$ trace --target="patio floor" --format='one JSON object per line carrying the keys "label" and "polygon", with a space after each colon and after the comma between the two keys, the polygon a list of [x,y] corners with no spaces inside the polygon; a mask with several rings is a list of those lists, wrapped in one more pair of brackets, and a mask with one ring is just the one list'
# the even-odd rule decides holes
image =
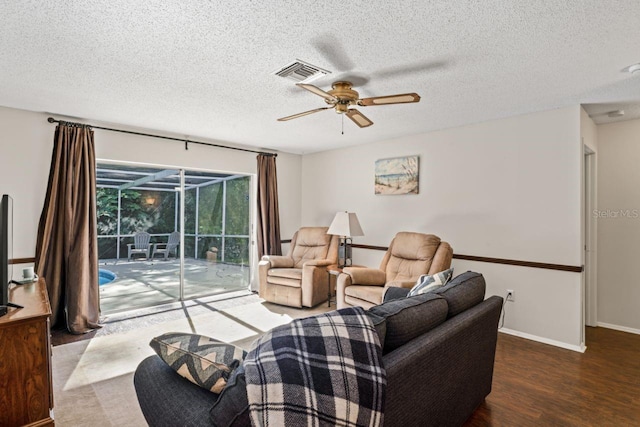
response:
{"label": "patio floor", "polygon": [[[116,279],[110,283],[100,286],[101,312],[105,314],[134,309],[177,300],[179,296],[179,260],[132,260],[99,260],[99,268],[111,271],[116,275]],[[250,281],[250,271],[248,266],[241,266],[233,264],[213,263],[206,260],[186,258],[185,263],[185,277],[184,298],[189,299],[203,296],[248,289]]]}

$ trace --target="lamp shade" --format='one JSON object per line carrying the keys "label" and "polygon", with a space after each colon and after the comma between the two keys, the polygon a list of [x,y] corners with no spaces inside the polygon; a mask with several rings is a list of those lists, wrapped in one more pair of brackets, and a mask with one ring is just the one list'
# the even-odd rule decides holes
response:
{"label": "lamp shade", "polygon": [[337,212],[327,232],[329,234],[348,237],[359,236],[364,236],[364,234],[357,217],[355,213],[343,212]]}

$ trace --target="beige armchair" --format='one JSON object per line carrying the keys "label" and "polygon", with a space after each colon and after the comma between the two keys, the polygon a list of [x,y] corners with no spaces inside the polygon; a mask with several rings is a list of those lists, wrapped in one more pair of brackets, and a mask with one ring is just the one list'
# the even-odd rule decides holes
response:
{"label": "beige armchair", "polygon": [[360,306],[366,309],[382,303],[385,290],[391,286],[412,288],[421,274],[433,274],[450,268],[453,252],[451,246],[434,235],[410,232],[399,232],[395,236],[383,258],[379,269],[351,267],[344,268],[343,273],[338,276],[337,285],[337,309],[353,306]]}
{"label": "beige armchair", "polygon": [[338,236],[327,235],[328,227],[302,227],[293,236],[288,254],[284,256],[265,255],[259,263],[259,295],[267,301],[283,305],[295,307],[312,307],[327,300],[328,288],[328,274],[325,267],[338,263]]}

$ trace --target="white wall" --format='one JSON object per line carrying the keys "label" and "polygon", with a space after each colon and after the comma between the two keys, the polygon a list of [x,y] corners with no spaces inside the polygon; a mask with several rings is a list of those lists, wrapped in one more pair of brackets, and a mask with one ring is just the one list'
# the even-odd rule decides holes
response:
{"label": "white wall", "polygon": [[14,212],[13,219],[14,223],[13,254],[14,258],[31,258],[35,256],[36,233],[46,191],[52,151],[53,129],[46,121],[46,115],[39,114],[8,108],[0,108],[0,128],[4,131],[0,145],[0,194],[9,194],[14,200]]}
{"label": "white wall", "polygon": [[630,120],[598,126],[598,208],[599,212],[598,221],[598,323],[604,326],[640,333],[640,276],[636,267],[640,258],[640,166],[640,120]]}
{"label": "white wall", "polygon": [[[366,236],[354,239],[356,243],[386,246],[398,231],[406,230],[433,233],[451,243],[455,253],[577,266],[581,265],[581,177],[582,149],[580,141],[580,108],[574,107],[536,113],[387,141],[304,156],[302,162],[302,223],[306,225],[328,225],[337,210],[356,211]],[[453,265],[458,273],[471,269],[486,274],[489,294],[505,295],[506,289],[515,290],[516,301],[507,305],[506,328],[556,344],[578,349],[582,345],[581,294],[581,274],[456,260]],[[375,159],[416,154],[420,156],[420,189],[418,195],[376,196],[373,190]],[[382,256],[382,251],[354,250],[354,263],[377,266]]]}
{"label": "white wall", "polygon": [[[398,230],[433,232],[451,243],[456,253],[472,255],[571,265],[581,265],[580,182],[581,174],[580,114],[578,106],[521,116],[383,142],[303,156],[278,154],[278,166],[282,238],[289,238],[300,225],[328,225],[337,210],[357,211],[365,233],[356,243],[386,246]],[[489,294],[504,295],[507,288],[515,290],[516,301],[507,305],[506,328],[528,336],[573,348],[581,345],[580,274],[455,260],[454,265],[458,273],[471,269],[486,274]],[[14,257],[34,256],[36,230],[47,185],[54,126],[46,122],[47,115],[0,107],[0,122],[4,138],[0,143],[0,194],[9,193],[14,197],[16,217],[14,229],[18,238],[14,245]],[[186,152],[181,144],[96,130],[97,158],[255,174],[255,154],[193,146]],[[373,191],[374,163],[376,159],[415,154],[420,156],[420,195],[374,196]],[[380,251],[354,250],[355,263],[377,266],[382,256]]]}
{"label": "white wall", "polygon": [[[38,223],[46,192],[52,150],[55,125],[46,122],[47,114],[0,107],[0,127],[3,131],[3,138],[0,142],[0,194],[10,194],[14,201],[14,258],[28,258],[34,256]],[[256,175],[256,154],[191,144],[188,151],[183,150],[185,144],[146,137],[95,130],[96,155],[98,159],[192,168]],[[301,156],[279,153],[277,160],[279,199],[281,214],[282,236],[291,235],[300,226]],[[151,133],[173,136],[158,131],[147,131]],[[127,129],[123,126],[109,125],[105,126]],[[92,124],[100,125],[99,122],[88,120]],[[209,141],[228,145],[223,142]]]}

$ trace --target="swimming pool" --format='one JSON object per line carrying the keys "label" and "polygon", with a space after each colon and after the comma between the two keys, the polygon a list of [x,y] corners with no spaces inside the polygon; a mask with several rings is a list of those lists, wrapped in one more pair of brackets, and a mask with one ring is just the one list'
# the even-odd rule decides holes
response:
{"label": "swimming pool", "polygon": [[111,282],[116,279],[116,275],[112,272],[108,270],[104,269],[99,269],[99,285],[101,286]]}

